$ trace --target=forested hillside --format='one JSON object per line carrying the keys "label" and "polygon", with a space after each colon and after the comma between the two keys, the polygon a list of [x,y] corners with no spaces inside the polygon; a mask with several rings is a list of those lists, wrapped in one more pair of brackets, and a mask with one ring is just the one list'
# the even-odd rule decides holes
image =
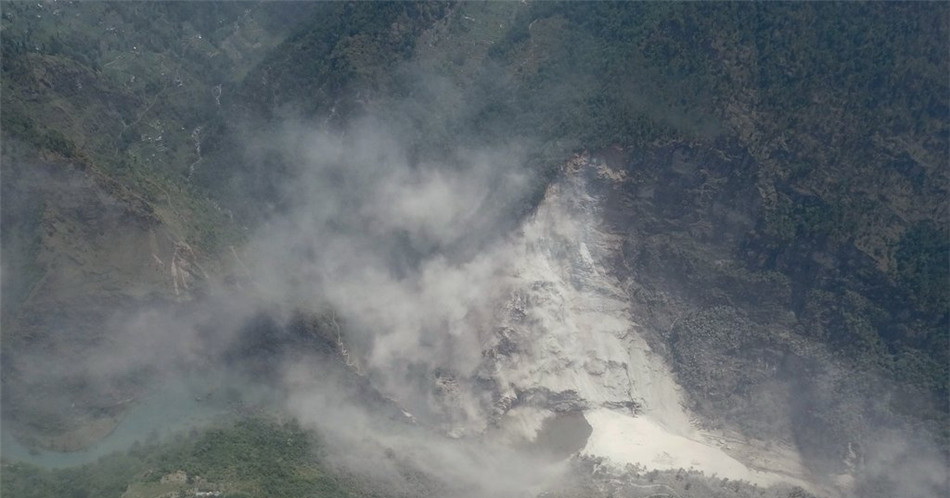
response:
{"label": "forested hillside", "polygon": [[[589,181],[603,199],[606,229],[621,242],[612,265],[653,347],[670,363],[692,409],[711,427],[797,445],[811,470],[838,474],[874,458],[877,427],[911,432],[945,459],[950,446],[950,225],[948,219],[950,132],[950,7],[940,3],[399,2],[8,2],[0,5],[3,259],[2,362],[4,428],[33,448],[77,450],[112,432],[131,400],[144,393],[151,366],[99,374],[72,371],[69,358],[90,356],[115,340],[109,331],[119,310],[174,310],[198,303],[216,285],[248,290],[242,250],[251,234],[294,206],[286,184],[297,160],[272,145],[278,131],[305,123],[340,136],[363,120],[385,123],[413,166],[451,161],[462,149],[518,150],[524,155],[529,194],[501,207],[509,229],[531,214],[570,158],[586,157],[618,173]],[[153,445],[93,467],[119,481],[85,486],[90,496],[151,496],[145,490],[179,491],[156,481],[177,470],[239,483],[226,491],[258,496],[364,496],[355,481],[268,446],[260,431],[302,441],[297,427],[254,422],[148,453]],[[200,450],[204,441],[217,436],[295,460],[289,469],[251,469],[246,483],[233,476],[245,471],[241,458]],[[4,495],[34,486],[33,496],[59,495],[63,480],[85,478],[4,463]],[[863,496],[887,496],[898,488],[879,472],[854,488]],[[473,235],[452,247],[421,248],[463,258],[479,246]]]}

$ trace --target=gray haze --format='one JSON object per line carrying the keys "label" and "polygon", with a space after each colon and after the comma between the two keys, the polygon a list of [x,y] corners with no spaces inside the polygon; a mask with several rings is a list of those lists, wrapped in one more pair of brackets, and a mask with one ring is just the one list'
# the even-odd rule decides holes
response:
{"label": "gray haze", "polygon": [[[247,159],[258,162],[269,156],[290,167],[281,191],[285,206],[273,213],[236,254],[231,271],[248,283],[239,290],[209,280],[207,295],[185,304],[124,310],[102,324],[108,338],[88,357],[51,366],[41,361],[45,355],[17,359],[31,375],[67,378],[83,375],[89,382],[108,383],[119,374],[140,371],[157,378],[200,370],[231,374],[242,370],[226,359],[228,350],[257,332],[254,325],[261,313],[273,318],[279,328],[288,325],[299,312],[330,317],[347,357],[327,365],[327,357],[301,350],[273,368],[285,407],[306,426],[320,431],[331,463],[341,471],[361,475],[385,489],[408,496],[533,496],[563,480],[566,464],[513,448],[505,441],[491,437],[491,399],[468,383],[477,373],[503,319],[497,305],[510,297],[512,266],[519,255],[515,243],[532,217],[513,222],[538,185],[526,164],[531,145],[520,139],[481,147],[459,147],[444,151],[441,161],[414,160],[405,140],[414,130],[392,120],[364,118],[340,129],[292,119],[258,133],[247,145]],[[855,489],[856,496],[883,475],[894,496],[937,496],[947,484],[947,463],[923,430],[918,434],[869,420],[867,427],[879,432],[862,452],[868,480]],[[395,415],[378,412],[361,400],[352,383],[365,382],[396,410]],[[806,409],[814,400],[807,397],[788,409]],[[882,398],[899,388],[880,382]],[[234,373],[247,388],[256,382]],[[411,480],[415,472],[428,477]]]}

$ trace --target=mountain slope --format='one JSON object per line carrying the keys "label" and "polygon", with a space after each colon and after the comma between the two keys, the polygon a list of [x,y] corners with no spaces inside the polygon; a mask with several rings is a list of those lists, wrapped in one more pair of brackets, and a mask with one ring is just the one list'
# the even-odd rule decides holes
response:
{"label": "mountain slope", "polygon": [[[649,414],[655,404],[671,407],[653,418],[693,418],[688,436],[701,429],[737,442],[724,452],[745,463],[764,440],[795,450],[795,476],[865,496],[940,493],[947,474],[928,470],[947,455],[950,275],[947,210],[949,8],[940,4],[878,4],[424,3],[13,3],[4,4],[2,20],[3,244],[3,370],[5,419],[36,446],[77,449],[108,433],[150,373],[135,366],[94,379],[99,359],[130,345],[127,317],[160,316],[138,331],[184,364],[229,356],[207,352],[212,338],[232,344],[239,360],[277,383],[298,336],[269,332],[255,317],[260,308],[281,324],[300,313],[323,316],[337,337],[320,339],[365,382],[430,429],[458,436],[504,431],[506,413],[533,430],[553,422],[587,433],[574,412],[589,410],[596,442],[617,412]],[[522,240],[522,267],[493,249]],[[657,371],[664,395],[636,391]],[[578,217],[566,225],[550,221],[554,205]],[[507,302],[494,293],[522,279]],[[512,315],[495,324],[501,301]],[[546,421],[532,409],[561,414]]]}

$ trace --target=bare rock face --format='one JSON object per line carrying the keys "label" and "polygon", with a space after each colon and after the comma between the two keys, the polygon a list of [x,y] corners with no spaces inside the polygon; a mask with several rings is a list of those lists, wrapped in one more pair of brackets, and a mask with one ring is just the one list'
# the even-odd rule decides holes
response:
{"label": "bare rock face", "polygon": [[700,428],[666,359],[648,344],[648,331],[634,319],[630,297],[611,267],[621,249],[620,238],[603,229],[602,197],[591,191],[623,180],[623,175],[584,155],[571,160],[562,180],[550,186],[540,207],[496,253],[502,262],[494,319],[481,330],[482,360],[471,374],[449,368],[434,376],[432,404],[443,431],[453,437],[488,437],[563,458],[572,454],[602,457],[619,468],[631,464],[659,470],[689,468],[766,485],[785,482],[811,489],[810,477],[794,448],[780,445],[770,448],[752,445],[742,435],[730,437]]}
{"label": "bare rock face", "polygon": [[488,342],[488,354],[481,368],[482,375],[492,378],[498,399],[511,399],[510,406],[528,405],[560,413],[606,407],[649,410],[662,403],[650,393],[657,385],[657,366],[644,358],[650,355],[649,348],[637,334],[637,325],[630,314],[618,281],[608,274],[602,262],[616,247],[616,240],[599,230],[597,200],[586,191],[583,175],[589,173],[589,158],[575,158],[568,168],[577,171],[550,188],[542,205],[522,228],[520,237],[512,241],[512,260],[508,276],[509,298],[502,306],[498,334]]}

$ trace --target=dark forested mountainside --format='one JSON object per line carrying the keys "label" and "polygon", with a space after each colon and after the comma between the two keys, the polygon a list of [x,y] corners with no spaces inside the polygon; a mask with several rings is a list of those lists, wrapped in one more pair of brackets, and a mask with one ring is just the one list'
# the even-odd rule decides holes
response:
{"label": "dark forested mountainside", "polygon": [[[269,110],[291,108],[297,113],[352,115],[406,110],[394,104],[426,92],[420,76],[449,83],[466,97],[459,109],[424,101],[413,139],[422,154],[435,154],[447,140],[485,140],[504,135],[536,140],[536,156],[551,160],[579,150],[610,150],[638,181],[667,190],[629,212],[636,217],[646,208],[658,218],[640,237],[687,230],[680,252],[698,244],[714,252],[702,261],[686,261],[663,276],[675,282],[704,272],[716,260],[733,261],[742,276],[694,284],[708,296],[738,293],[749,312],[774,321],[792,312],[794,333],[824,344],[858,364],[937,396],[937,413],[946,412],[948,366],[948,276],[947,185],[948,109],[947,10],[924,4],[761,4],[752,6],[733,4],[568,3],[538,2],[527,6],[462,4],[423,11],[407,5],[369,11],[395,20],[373,24],[356,4],[336,29],[360,34],[331,38],[332,29],[303,28],[250,75],[240,105]],[[445,16],[421,37],[429,46],[412,47],[408,19],[422,19],[422,28]],[[683,154],[704,157],[681,174],[675,167]],[[485,32],[488,16],[502,28]],[[725,240],[708,245],[712,233]],[[731,209],[731,218],[716,212]]]}
{"label": "dark forested mountainside", "polygon": [[[496,60],[510,65],[520,82],[518,103],[541,98],[511,120],[545,109],[539,125],[564,141],[574,139],[626,171],[630,176],[607,190],[615,197],[610,223],[628,239],[620,272],[628,274],[642,316],[654,315],[681,381],[690,389],[695,408],[715,419],[726,413],[753,434],[759,419],[781,426],[780,417],[755,417],[788,403],[777,398],[812,400],[789,422],[803,448],[824,448],[809,455],[814,465],[828,465],[848,451],[846,441],[860,442],[856,426],[897,413],[927,420],[946,442],[948,395],[948,278],[950,239],[947,222],[948,84],[947,77],[948,12],[923,5],[802,4],[636,4],[560,5],[539,2],[522,11],[505,41],[491,48]],[[843,359],[855,370],[844,373],[824,370],[829,355]],[[804,352],[816,342],[829,349],[826,353]]]}
{"label": "dark forested mountainside", "polygon": [[[136,392],[135,378],[116,379],[108,392],[97,392],[78,379],[62,386],[55,370],[38,376],[23,361],[55,344],[64,355],[82,354],[104,340],[98,325],[118,307],[186,301],[201,293],[202,282],[233,262],[245,234],[285,204],[279,182],[293,164],[247,144],[285,122],[312,121],[334,130],[367,116],[395,123],[415,162],[439,159],[455,146],[517,141],[526,145],[539,193],[571,154],[587,152],[626,176],[603,184],[608,227],[626,241],[614,268],[625,280],[634,310],[655,329],[654,339],[688,392],[692,408],[712,421],[765,438],[791,433],[813,466],[840,467],[873,421],[923,426],[947,451],[950,365],[950,228],[947,214],[950,10],[942,3],[742,3],[538,2],[499,3],[329,2],[3,2],[0,113],[3,137],[2,191],[4,414],[40,445],[54,447],[85,442],[74,430],[92,423],[109,425],[123,410],[117,402]],[[25,394],[41,388],[72,393],[56,403],[35,403]],[[788,405],[797,398],[815,400],[807,406]],[[530,212],[530,200],[511,215]]]}
{"label": "dark forested mountainside", "polygon": [[164,222],[174,225],[182,238],[204,247],[218,246],[232,238],[227,221],[215,204],[190,178],[203,167],[205,158],[201,146],[214,121],[221,118],[220,99],[283,38],[295,20],[315,10],[313,4],[302,2],[282,5],[278,10],[259,3],[105,2],[86,4],[75,2],[7,2],[3,7],[2,122],[4,134],[74,163],[89,166],[129,187],[160,211]]}
{"label": "dark forested mountainside", "polygon": [[[0,110],[3,138],[2,181],[3,303],[3,410],[7,427],[18,424],[25,438],[39,438],[34,444],[57,448],[81,447],[112,429],[127,400],[138,391],[136,374],[105,383],[110,387],[92,388],[88,373],[78,375],[65,363],[59,368],[33,368],[37,358],[54,349],[65,357],[83,357],[110,340],[107,323],[117,310],[180,301],[199,292],[206,268],[213,272],[215,253],[241,238],[240,230],[219,204],[189,178],[204,165],[203,142],[210,123],[220,118],[219,99],[225,88],[240,80],[285,34],[294,20],[313,11],[313,4],[297,3],[270,9],[251,3],[155,3],[4,2],[2,9],[2,83]],[[32,396],[36,391],[49,393],[46,397]]]}

